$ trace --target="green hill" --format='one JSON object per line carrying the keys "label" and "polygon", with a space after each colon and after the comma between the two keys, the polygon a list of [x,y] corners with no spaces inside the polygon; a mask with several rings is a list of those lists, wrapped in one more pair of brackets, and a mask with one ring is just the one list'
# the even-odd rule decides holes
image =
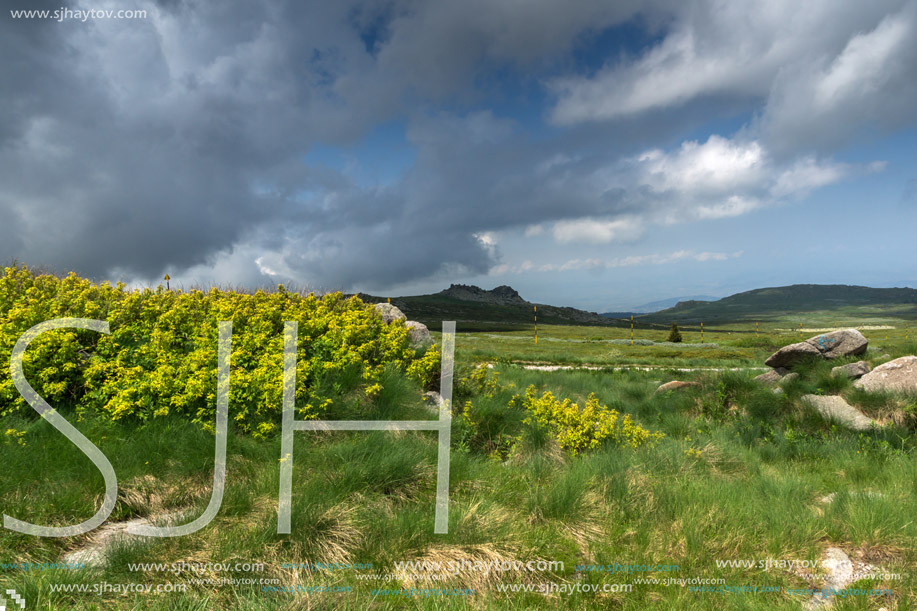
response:
{"label": "green hill", "polygon": [[840,312],[865,311],[906,318],[917,317],[917,290],[909,288],[873,288],[860,286],[803,284],[789,286],[765,288],[740,293],[715,301],[682,301],[674,307],[640,317],[643,322],[723,322],[749,320],[768,320],[790,313],[835,311]]}
{"label": "green hill", "polygon": [[[459,329],[467,331],[482,329],[510,329],[533,325],[535,312],[533,308],[537,307],[537,319],[540,324],[591,325],[615,326],[621,323],[606,318],[599,314],[573,308],[531,303],[522,298],[515,290],[508,286],[500,286],[488,291],[472,285],[454,284],[447,289],[435,294],[414,296],[392,297],[390,302],[404,312],[409,319],[420,321],[434,330],[439,328],[443,320],[455,320]],[[362,293],[358,297],[368,302],[382,302],[387,299]]]}

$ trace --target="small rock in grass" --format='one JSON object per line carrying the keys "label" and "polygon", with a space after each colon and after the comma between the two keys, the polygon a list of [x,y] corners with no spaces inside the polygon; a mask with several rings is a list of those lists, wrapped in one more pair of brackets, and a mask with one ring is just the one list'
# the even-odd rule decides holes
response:
{"label": "small rock in grass", "polygon": [[783,377],[789,373],[787,369],[782,367],[778,367],[770,371],[755,377],[756,380],[762,383],[771,385],[779,382]]}
{"label": "small rock in grass", "polygon": [[870,372],[870,366],[864,361],[860,361],[853,363],[849,363],[845,365],[832,368],[832,375],[839,376],[844,376],[853,379],[857,379]]}
{"label": "small rock in grass", "polygon": [[832,593],[841,591],[845,589],[864,575],[874,575],[879,571],[878,567],[865,563],[851,560],[848,555],[839,548],[831,547],[826,550],[820,564],[821,571],[826,575],[823,588],[807,602],[806,608],[810,610],[828,608],[832,603]]}
{"label": "small rock in grass", "polygon": [[444,401],[439,392],[433,391],[429,391],[423,394],[423,404],[427,407],[437,412]]}
{"label": "small rock in grass", "polygon": [[[865,491],[850,492],[851,496],[857,496],[875,499],[886,497],[881,493],[867,490]],[[818,499],[819,502],[823,504],[831,504],[835,499],[838,493],[832,492],[825,496]]]}
{"label": "small rock in grass", "polygon": [[812,406],[826,417],[838,420],[853,430],[862,431],[869,430],[872,426],[876,424],[874,420],[869,418],[847,403],[842,397],[836,396],[831,396],[811,395],[802,396],[802,401]]}
{"label": "small rock in grass", "polygon": [[662,393],[672,391],[681,390],[692,387],[698,387],[701,385],[696,382],[685,382],[675,380],[677,381],[671,381],[658,387],[655,392],[658,393]]}

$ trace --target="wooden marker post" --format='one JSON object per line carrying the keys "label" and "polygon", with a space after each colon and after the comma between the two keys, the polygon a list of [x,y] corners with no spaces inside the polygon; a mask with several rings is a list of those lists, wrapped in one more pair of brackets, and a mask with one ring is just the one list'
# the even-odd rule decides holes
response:
{"label": "wooden marker post", "polygon": [[701,343],[704,343],[704,326],[702,321],[700,324],[700,331],[701,339]]}
{"label": "wooden marker post", "polygon": [[759,337],[759,324],[760,323],[756,322],[756,338]]}
{"label": "wooden marker post", "polygon": [[533,306],[534,324],[534,334],[535,344],[537,345],[538,338],[537,331],[537,306]]}
{"label": "wooden marker post", "polygon": [[631,346],[635,345],[634,344],[634,318],[632,314],[630,318],[631,322]]}

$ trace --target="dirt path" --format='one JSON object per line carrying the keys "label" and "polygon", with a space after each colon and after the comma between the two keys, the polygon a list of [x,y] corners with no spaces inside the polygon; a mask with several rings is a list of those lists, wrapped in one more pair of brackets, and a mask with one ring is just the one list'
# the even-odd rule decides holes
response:
{"label": "dirt path", "polygon": [[[613,366],[584,364],[578,365],[559,365],[538,363],[520,362],[513,361],[512,364],[528,370],[548,371],[569,370],[607,370],[620,371],[629,370],[652,371],[668,370],[682,372],[713,371],[769,371],[769,367],[738,367],[728,368],[706,367],[676,367],[635,365],[617,365]],[[488,368],[493,368],[495,363],[487,363]]]}

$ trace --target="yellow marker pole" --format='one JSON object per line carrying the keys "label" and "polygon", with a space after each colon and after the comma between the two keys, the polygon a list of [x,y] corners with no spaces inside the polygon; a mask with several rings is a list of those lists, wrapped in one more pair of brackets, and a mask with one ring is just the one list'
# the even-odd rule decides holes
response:
{"label": "yellow marker pole", "polygon": [[537,345],[538,338],[537,333],[537,306],[533,306],[534,322],[534,334],[535,344]]}
{"label": "yellow marker pole", "polygon": [[170,290],[169,281],[170,281],[170,277],[167,273],[164,277],[165,282],[166,280],[167,286],[167,290]]}
{"label": "yellow marker pole", "polygon": [[704,326],[702,321],[700,324],[701,343],[704,343]]}
{"label": "yellow marker pole", "polygon": [[759,337],[759,324],[760,323],[756,322],[756,338]]}
{"label": "yellow marker pole", "polygon": [[391,297],[387,298],[387,303],[391,304],[391,298],[389,298]]}
{"label": "yellow marker pole", "polygon": [[635,345],[634,344],[634,318],[632,314],[630,318],[631,320],[631,346]]}

